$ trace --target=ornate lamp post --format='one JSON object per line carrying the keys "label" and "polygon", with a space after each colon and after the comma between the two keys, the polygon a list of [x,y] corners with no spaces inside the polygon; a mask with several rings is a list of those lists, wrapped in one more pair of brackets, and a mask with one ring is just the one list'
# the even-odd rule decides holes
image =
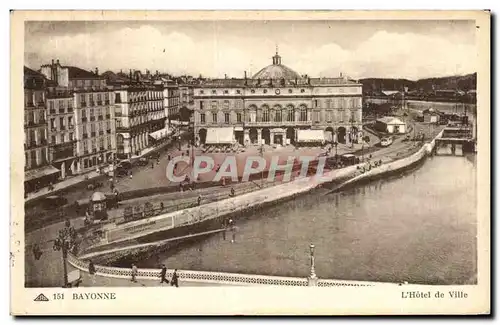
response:
{"label": "ornate lamp post", "polygon": [[310,274],[308,278],[308,286],[316,286],[317,284],[318,279],[315,272],[315,265],[314,252],[315,246],[314,244],[310,244]]}
{"label": "ornate lamp post", "polygon": [[64,287],[68,287],[68,282],[67,261],[66,263],[68,251],[73,245],[77,237],[77,233],[75,229],[70,224],[69,220],[66,220],[64,228],[60,230],[57,237],[54,241],[53,249],[56,251],[62,251],[63,264],[64,280]]}

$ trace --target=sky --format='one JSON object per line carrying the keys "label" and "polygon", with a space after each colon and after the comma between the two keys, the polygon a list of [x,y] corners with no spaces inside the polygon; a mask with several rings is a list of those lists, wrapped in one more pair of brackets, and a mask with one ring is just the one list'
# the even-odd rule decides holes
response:
{"label": "sky", "polygon": [[131,69],[157,71],[176,75],[185,74],[215,78],[225,76],[239,78],[244,77],[244,70],[250,76],[271,63],[277,47],[283,64],[302,74],[314,77],[336,77],[341,73],[356,79],[371,77],[414,79],[466,74],[476,71],[478,50],[476,46],[474,21],[352,21],[335,21],[115,21],[27,22],[25,26],[25,66],[36,69],[54,59],[59,59],[62,65],[71,65],[90,70],[98,68],[101,73],[107,70],[127,72]]}

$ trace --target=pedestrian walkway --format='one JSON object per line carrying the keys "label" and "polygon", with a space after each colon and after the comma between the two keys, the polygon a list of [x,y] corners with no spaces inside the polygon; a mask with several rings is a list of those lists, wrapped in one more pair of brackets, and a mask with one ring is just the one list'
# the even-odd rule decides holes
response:
{"label": "pedestrian walkway", "polygon": [[183,287],[195,287],[232,286],[228,284],[211,283],[203,282],[185,281],[181,279],[178,280],[179,288],[176,288],[169,283],[167,284],[165,283],[161,285],[159,277],[158,280],[146,279],[137,279],[137,282],[132,282],[131,279],[121,278],[117,278],[98,276],[95,277],[95,282],[93,282],[89,274],[85,272],[81,272],[82,276],[82,281],[79,287],[162,287],[166,288],[179,289]]}

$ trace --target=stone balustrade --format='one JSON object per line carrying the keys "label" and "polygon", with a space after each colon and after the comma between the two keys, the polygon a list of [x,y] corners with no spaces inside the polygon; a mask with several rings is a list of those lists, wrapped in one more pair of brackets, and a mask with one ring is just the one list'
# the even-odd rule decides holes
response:
{"label": "stone balustrade", "polygon": [[[303,287],[308,286],[308,279],[299,277],[289,277],[261,275],[202,271],[178,270],[177,272],[179,279],[189,282],[200,282],[207,283],[243,286],[273,285],[278,286],[288,286]],[[390,285],[398,285],[394,283],[343,280],[319,279],[317,285],[318,287],[347,286],[352,287]],[[131,278],[131,269],[105,266],[95,265],[97,276],[113,278]],[[144,269],[140,268],[136,277],[137,279],[150,280],[158,280],[160,276],[160,269]],[[73,255],[68,254],[68,263],[81,271],[88,273],[88,262],[79,259]],[[171,269],[167,271],[167,277],[171,277],[173,273]]]}

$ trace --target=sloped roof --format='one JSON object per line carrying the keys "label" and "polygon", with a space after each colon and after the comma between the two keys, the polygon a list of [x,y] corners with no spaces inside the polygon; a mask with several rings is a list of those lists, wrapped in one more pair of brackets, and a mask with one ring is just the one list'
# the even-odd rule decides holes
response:
{"label": "sloped roof", "polygon": [[101,77],[93,72],[82,69],[77,67],[71,66],[64,66],[66,67],[63,67],[68,69],[68,77],[71,79],[101,79]]}

